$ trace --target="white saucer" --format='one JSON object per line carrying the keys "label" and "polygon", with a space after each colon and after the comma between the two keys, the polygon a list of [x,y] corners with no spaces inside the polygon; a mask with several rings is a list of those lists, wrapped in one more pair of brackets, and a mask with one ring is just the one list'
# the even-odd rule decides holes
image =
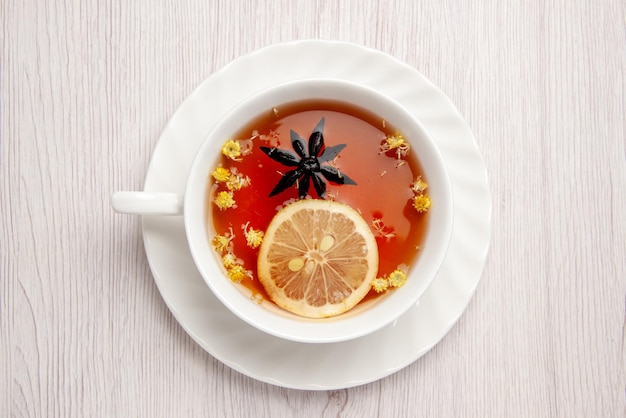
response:
{"label": "white saucer", "polygon": [[143,217],[143,230],[146,253],[157,285],[163,298],[175,317],[194,340],[213,356],[230,367],[252,378],[284,387],[315,390],[346,388],[377,380],[401,369],[415,361],[441,340],[465,310],[481,277],[489,246],[491,225],[491,199],[485,167],[471,131],[449,99],[416,70],[383,53],[349,43],[320,41],[299,41],[267,47],[238,59],[212,75],[189,96],[176,112],[162,134],[150,163],[145,182],[145,191],[184,192],[186,176],[197,148],[211,127],[233,106],[250,95],[271,85],[291,80],[314,77],[346,79],[367,85],[390,95],[414,113],[438,143],[446,160],[452,180],[455,203],[454,231],[449,251],[441,271],[419,304],[394,323],[368,336],[346,342],[327,344],[309,344],[287,341],[262,333],[236,317],[214,297],[196,269],[186,242],[182,217]]}

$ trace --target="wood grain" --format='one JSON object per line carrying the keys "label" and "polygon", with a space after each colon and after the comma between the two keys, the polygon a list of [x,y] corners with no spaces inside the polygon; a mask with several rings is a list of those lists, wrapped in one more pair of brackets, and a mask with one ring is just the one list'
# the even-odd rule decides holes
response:
{"label": "wood grain", "polygon": [[[83,2],[64,0],[7,0],[0,3],[2,44],[0,91],[0,255],[0,416],[211,416],[238,417],[281,416],[492,416],[617,417],[626,415],[625,305],[626,301],[626,36],[625,3],[619,0],[530,2],[378,1],[187,1]],[[489,172],[494,201],[492,245],[483,279],[464,316],[438,345],[418,361],[394,375],[361,387],[327,392],[296,391],[261,383],[229,369],[198,347],[173,318],[155,287],[144,253],[139,219],[113,214],[108,199],[114,190],[141,188],[151,153],[166,122],[186,96],[206,77],[236,57],[272,43],[305,38],[340,39],[377,48],[413,65],[442,89],[458,107],[474,131]]]}

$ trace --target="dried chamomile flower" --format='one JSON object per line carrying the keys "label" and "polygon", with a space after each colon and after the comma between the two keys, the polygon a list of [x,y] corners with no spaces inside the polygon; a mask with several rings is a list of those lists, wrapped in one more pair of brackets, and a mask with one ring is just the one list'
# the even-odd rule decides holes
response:
{"label": "dried chamomile flower", "polygon": [[227,188],[232,191],[236,191],[241,189],[250,185],[251,182],[249,177],[241,174],[236,171],[233,171],[226,182]]}
{"label": "dried chamomile flower", "polygon": [[239,283],[248,276],[248,273],[245,269],[243,265],[239,264],[234,264],[236,265],[231,266],[227,271],[229,279],[233,282],[238,283]]}
{"label": "dried chamomile flower", "polygon": [[222,153],[227,157],[235,161],[241,161],[242,150],[241,145],[238,140],[227,140],[222,149]]}
{"label": "dried chamomile flower", "polygon": [[377,278],[372,281],[372,288],[378,293],[380,293],[386,290],[389,286],[389,281],[385,278]]}
{"label": "dried chamomile flower", "polygon": [[403,136],[401,133],[397,133],[388,136],[382,143],[380,147],[380,152],[385,153],[390,151],[395,150],[397,159],[399,159],[405,156],[408,152],[410,148],[410,145]]}
{"label": "dried chamomile flower", "polygon": [[428,211],[431,206],[431,200],[429,196],[425,195],[418,195],[414,197],[413,203],[413,207],[420,213],[424,213]]}
{"label": "dried chamomile flower", "polygon": [[428,184],[418,176],[415,180],[411,186],[411,190],[417,195],[413,199],[413,206],[418,213],[424,213],[428,211],[432,203],[430,197],[425,193],[428,188]]}
{"label": "dried chamomile flower", "polygon": [[249,227],[249,222],[242,226],[246,239],[247,245],[254,249],[259,247],[263,241],[264,233],[263,231]]}
{"label": "dried chamomile flower", "polygon": [[220,253],[226,250],[234,237],[234,236],[235,235],[231,234],[230,235],[226,234],[227,235],[216,235],[212,240],[212,244],[215,250]]}
{"label": "dried chamomile flower", "polygon": [[407,280],[407,275],[403,270],[397,269],[390,274],[386,277],[378,277],[372,281],[372,288],[378,293],[384,292],[390,288],[395,288],[403,286]]}
{"label": "dried chamomile flower", "polygon": [[399,287],[403,286],[406,282],[407,278],[407,274],[404,272],[400,270],[394,270],[388,277],[389,286],[394,287]]}
{"label": "dried chamomile flower", "polygon": [[211,174],[215,181],[219,183],[222,182],[226,182],[230,180],[231,174],[229,170],[223,167],[219,166],[211,173]]}
{"label": "dried chamomile flower", "polygon": [[220,210],[224,210],[235,206],[235,201],[233,197],[233,191],[222,191],[216,194],[213,202],[217,205]]}
{"label": "dried chamomile flower", "polygon": [[236,257],[233,253],[229,252],[222,257],[222,261],[225,268],[229,269],[233,267],[237,264],[237,259]]}
{"label": "dried chamomile flower", "polygon": [[428,184],[424,181],[422,180],[420,175],[420,177],[416,178],[411,187],[412,190],[417,194],[423,194],[426,190],[428,188]]}

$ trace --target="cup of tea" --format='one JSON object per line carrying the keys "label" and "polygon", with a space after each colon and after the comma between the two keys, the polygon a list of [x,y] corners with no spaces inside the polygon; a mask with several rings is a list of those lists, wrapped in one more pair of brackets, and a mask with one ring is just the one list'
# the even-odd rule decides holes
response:
{"label": "cup of tea", "polygon": [[436,276],[445,257],[452,232],[453,194],[445,162],[437,146],[417,118],[391,97],[365,85],[334,79],[305,79],[272,86],[239,103],[211,129],[198,150],[188,174],[184,195],[165,191],[157,193],[136,191],[116,192],[112,197],[113,208],[120,213],[160,216],[183,216],[187,240],[195,265],[209,288],[230,311],[252,326],[277,337],[306,343],[327,343],[359,338],[390,324],[418,302]]}

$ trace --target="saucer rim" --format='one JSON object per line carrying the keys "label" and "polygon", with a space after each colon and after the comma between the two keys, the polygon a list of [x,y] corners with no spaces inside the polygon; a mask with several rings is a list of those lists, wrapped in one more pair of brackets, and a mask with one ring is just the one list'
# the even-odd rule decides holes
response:
{"label": "saucer rim", "polygon": [[[352,57],[355,61],[376,60],[377,66],[399,75],[423,93],[423,97],[444,106],[445,115],[421,113],[418,117],[428,130],[441,131],[441,121],[453,121],[460,138],[447,145],[460,146],[465,154],[461,158],[444,154],[446,158],[466,166],[472,175],[467,177],[473,182],[473,212],[469,214],[472,225],[459,225],[458,220],[467,221],[464,216],[455,220],[455,230],[462,226],[464,235],[470,230],[479,231],[479,241],[465,251],[472,250],[468,269],[453,268],[457,275],[442,270],[420,302],[396,322],[376,332],[354,340],[320,345],[326,351],[317,356],[320,361],[335,353],[385,337],[398,339],[407,329],[415,332],[408,336],[412,345],[397,358],[367,368],[372,372],[364,375],[345,368],[341,370],[322,369],[303,375],[302,369],[290,374],[272,373],[271,368],[255,367],[255,362],[264,361],[254,356],[238,358],[236,352],[220,350],[215,343],[218,332],[231,333],[239,339],[262,339],[267,347],[299,350],[305,354],[301,361],[311,361],[309,344],[289,341],[265,334],[244,323],[223,306],[216,307],[227,312],[217,312],[229,324],[240,324],[240,330],[212,325],[207,329],[189,321],[189,315],[194,316],[202,304],[221,304],[212,294],[205,300],[196,300],[188,306],[175,298],[171,288],[171,281],[181,278],[173,271],[164,271],[158,259],[162,254],[155,254],[155,242],[169,233],[180,239],[180,227],[184,236],[184,227],[180,218],[166,220],[144,217],[142,227],[147,258],[158,288],[164,300],[178,322],[199,345],[214,357],[230,367],[252,378],[280,386],[301,389],[323,390],[351,387],[377,380],[404,368],[419,358],[442,339],[457,321],[469,303],[480,280],[488,252],[491,232],[491,200],[486,171],[474,137],[459,112],[445,95],[416,70],[388,55],[359,45],[336,41],[297,41],[269,46],[237,59],[211,75],[182,103],[165,128],[154,151],[145,180],[145,191],[169,191],[184,190],[184,182],[163,172],[168,169],[163,164],[166,142],[189,133],[189,128],[181,129],[181,122],[198,119],[198,108],[215,109],[207,100],[218,89],[224,97],[224,85],[232,85],[251,63],[268,63],[295,56],[327,55],[326,65],[331,57]],[[433,323],[424,328],[431,328],[429,338],[417,336],[417,327],[411,326],[427,308],[440,316]],[[453,300],[440,305],[429,299],[434,287],[443,286],[453,289]],[[352,65],[342,62],[327,72],[329,76],[341,76],[353,78]],[[382,83],[399,79],[395,76],[382,81],[370,72],[365,78],[366,84],[380,89]],[[267,87],[278,80],[276,73],[264,78],[254,78],[252,85]],[[192,127],[195,139],[204,137],[212,125],[205,120],[203,126]],[[178,165],[191,164],[189,154],[196,149],[191,146],[175,159]],[[292,77],[312,75],[317,67],[289,73]],[[252,94],[248,81],[237,87],[241,95]],[[455,187],[455,201],[459,195],[462,201],[467,201],[467,193]],[[196,270],[196,278],[205,284]],[[459,282],[458,275],[464,275],[465,279]],[[184,258],[184,253],[174,255]],[[453,169],[458,174],[459,166]]]}

